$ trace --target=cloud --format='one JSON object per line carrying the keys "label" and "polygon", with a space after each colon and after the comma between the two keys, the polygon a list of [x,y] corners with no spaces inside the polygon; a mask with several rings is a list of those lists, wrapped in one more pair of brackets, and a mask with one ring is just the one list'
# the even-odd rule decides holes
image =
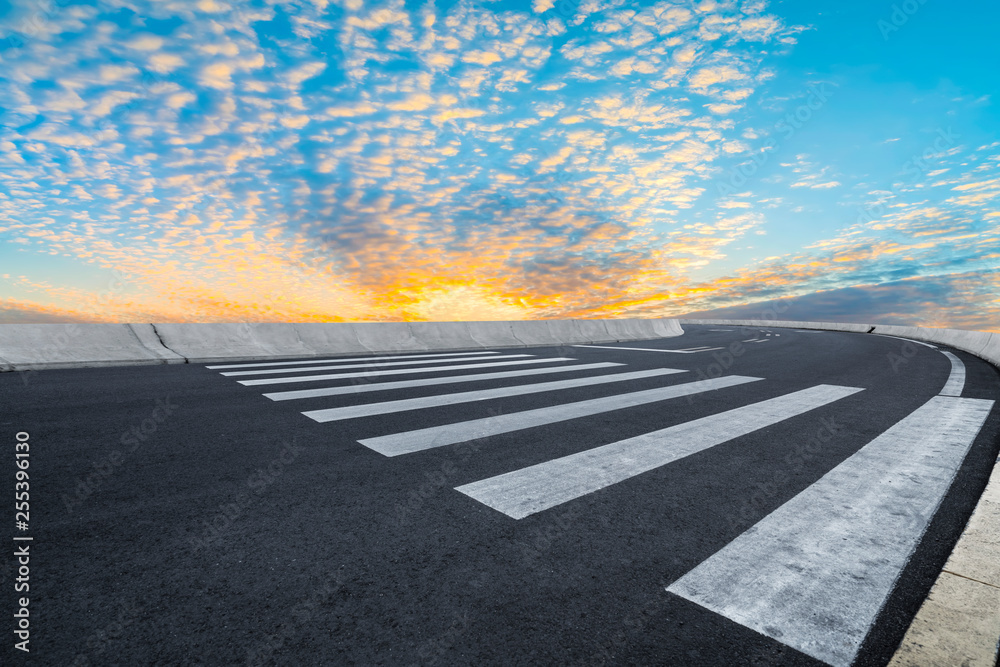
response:
{"label": "cloud", "polygon": [[170,53],[157,53],[150,56],[147,62],[147,67],[154,72],[161,74],[167,74],[185,65],[185,61],[179,55]]}
{"label": "cloud", "polygon": [[[685,313],[686,317],[712,319],[775,319],[806,322],[811,321],[953,328],[1000,332],[1000,304],[989,298],[995,293],[991,291],[1000,283],[1000,275],[996,271],[987,273],[960,273],[931,277],[917,277],[877,284],[865,284],[777,300],[768,300],[721,308]],[[969,309],[970,304],[980,304]]]}
{"label": "cloud", "polygon": [[732,65],[720,65],[718,66],[706,67],[698,70],[689,77],[689,82],[693,90],[697,92],[704,93],[708,92],[709,88],[716,85],[733,82],[742,82],[746,80],[746,74],[736,67]]}
{"label": "cloud", "polygon": [[287,86],[294,89],[299,87],[303,82],[320,74],[327,68],[326,62],[314,61],[303,63],[289,70],[284,74],[283,78]]}
{"label": "cloud", "polygon": [[133,50],[142,51],[157,51],[162,48],[164,41],[161,37],[148,33],[139,33],[126,42],[126,45]]}
{"label": "cloud", "polygon": [[[765,227],[766,219],[742,196],[707,212],[692,210],[708,189],[717,161],[753,148],[742,113],[763,79],[773,40],[785,29],[756,13],[724,5],[627,7],[587,0],[564,22],[549,0],[518,8],[466,3],[411,6],[398,2],[301,3],[291,17],[292,30],[270,31],[275,9],[187,3],[136,4],[139,13],[178,24],[161,36],[142,26],[126,28],[97,13],[49,55],[11,67],[21,78],[3,86],[25,115],[46,117],[5,138],[14,146],[0,207],[0,225],[34,252],[72,257],[98,268],[125,267],[137,277],[131,300],[109,309],[109,316],[129,318],[147,314],[173,319],[347,319],[500,316],[600,316],[658,312],[664,300],[706,299],[712,290],[685,277]],[[37,286],[37,303],[68,308],[80,293]],[[873,258],[841,262],[845,268],[923,250],[914,238]],[[957,199],[992,191],[970,188],[949,193]],[[812,187],[834,182],[830,173]],[[851,256],[846,242],[836,256]]]}

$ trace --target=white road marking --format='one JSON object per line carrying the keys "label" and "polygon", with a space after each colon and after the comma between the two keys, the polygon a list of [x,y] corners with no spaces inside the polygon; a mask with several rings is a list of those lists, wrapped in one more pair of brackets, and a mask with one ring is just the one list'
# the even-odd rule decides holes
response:
{"label": "white road marking", "polygon": [[[230,377],[237,376],[285,373],[364,368],[396,367],[434,363],[456,363],[470,361],[479,361],[483,357],[458,357],[460,358],[425,360],[401,361],[392,361],[384,363],[373,362],[358,364],[352,364],[333,366],[321,366],[292,368],[264,369],[242,371],[222,372],[221,375]],[[489,357],[489,359],[505,359],[534,357],[530,354],[508,354]]]}
{"label": "white road marking", "polygon": [[613,346],[589,345],[584,345],[572,345],[572,347],[594,348],[607,349],[613,349],[635,351],[664,352],[667,353],[689,353],[700,352],[723,349],[722,347],[713,347],[701,349],[686,349],[672,350],[664,349],[642,348],[623,347]]}
{"label": "white road marking", "polygon": [[205,366],[209,369],[227,369],[295,365],[318,363],[335,363],[361,361],[377,362],[394,359],[408,359],[479,355],[495,355],[500,353],[495,351],[473,351],[468,352],[439,353],[431,354],[409,354],[403,355],[358,357],[327,359],[313,359],[293,361],[215,365]]}
{"label": "white road marking", "polygon": [[938,349],[935,345],[907,338],[876,333],[874,335],[891,338],[908,342],[934,349]]}
{"label": "white road marking", "polygon": [[718,378],[599,398],[484,418],[360,440],[362,444],[386,456],[395,456],[458,443],[485,437],[612,411],[757,381],[763,378],[739,376],[725,376]]}
{"label": "white road marking", "polygon": [[853,661],[870,628],[927,527],[993,405],[991,400],[934,397],[666,589],[835,667],[845,667]]}
{"label": "white road marking", "polygon": [[966,370],[964,364],[958,357],[951,353],[946,351],[941,351],[951,361],[951,369],[949,377],[943,389],[941,390],[940,395],[957,397],[961,396],[965,384]]}
{"label": "white road marking", "polygon": [[555,357],[553,358],[536,358],[512,361],[482,363],[453,366],[439,366],[420,368],[411,368],[384,370],[376,370],[342,373],[274,378],[267,378],[237,381],[242,385],[249,386],[303,382],[348,379],[362,377],[366,378],[386,375],[415,374],[431,372],[443,372],[503,366],[568,361],[576,361],[576,359],[563,357]]}
{"label": "white road marking", "polygon": [[686,372],[678,369],[661,368],[655,369],[540,383],[415,398],[325,409],[306,411],[302,414],[320,423],[382,414],[500,398],[579,387],[620,382]]}
{"label": "white road marking", "polygon": [[826,331],[820,330],[794,330],[795,332],[802,333],[823,333]]}
{"label": "white road marking", "polygon": [[457,383],[556,373],[590,370],[625,365],[620,363],[602,362],[601,363],[581,364],[566,366],[473,374],[367,384],[361,384],[268,393],[262,394],[267,398],[276,401],[359,393],[444,384]]}
{"label": "white road marking", "polygon": [[861,388],[826,385],[818,385],[810,388],[634,437],[458,487],[457,490],[515,519],[519,519],[577,498],[746,434],[814,409],[861,391]]}

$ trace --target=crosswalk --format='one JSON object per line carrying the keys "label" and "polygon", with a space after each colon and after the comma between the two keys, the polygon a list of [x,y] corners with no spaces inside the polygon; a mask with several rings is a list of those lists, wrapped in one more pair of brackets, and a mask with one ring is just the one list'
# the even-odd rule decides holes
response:
{"label": "crosswalk", "polygon": [[940,504],[966,454],[991,409],[994,401],[936,396],[666,589],[836,667],[850,665],[889,594]]}
{"label": "crosswalk", "polygon": [[[961,398],[966,372],[957,356],[945,352],[953,368],[942,393],[909,415],[668,587],[668,591],[831,665],[849,665],[942,500],[994,403],[988,400]],[[486,438],[715,391],[739,392],[765,378],[735,375],[696,380],[690,371],[668,367],[634,370],[619,362],[583,363],[571,357],[540,357],[529,353],[471,352],[215,365],[209,367],[247,387],[324,382],[323,386],[307,386],[262,394],[279,402],[359,396],[373,399],[301,410],[301,414],[319,424],[460,405],[469,418],[417,429],[378,433],[357,442],[384,457],[398,457],[475,440],[497,448],[501,441]],[[767,428],[864,392],[860,387],[819,384],[738,407],[456,486],[457,493],[518,521],[594,493],[748,434],[766,437]],[[546,394],[547,406],[483,417],[483,407],[493,401],[531,394]],[[598,386],[611,393],[597,398],[557,400],[566,391]],[[718,348],[655,349],[589,345],[580,347],[689,354]],[[392,397],[391,392],[418,388],[436,393],[407,398]],[[461,384],[499,382],[502,386],[462,390]]]}
{"label": "crosswalk", "polygon": [[863,390],[858,388],[820,385],[812,388],[681,424],[463,486],[458,490],[516,519],[556,506],[711,447],[827,404]]}

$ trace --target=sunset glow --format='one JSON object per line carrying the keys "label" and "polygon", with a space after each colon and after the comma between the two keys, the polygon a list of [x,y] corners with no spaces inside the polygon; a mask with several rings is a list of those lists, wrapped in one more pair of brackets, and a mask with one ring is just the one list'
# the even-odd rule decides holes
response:
{"label": "sunset glow", "polygon": [[339,1],[103,0],[96,2],[16,0],[0,12],[0,322],[95,321],[125,322],[462,320],[755,315],[775,299],[786,299],[784,319],[878,322],[1000,331],[1000,155],[996,23],[1000,9],[980,3],[886,2],[642,2],[578,0]]}

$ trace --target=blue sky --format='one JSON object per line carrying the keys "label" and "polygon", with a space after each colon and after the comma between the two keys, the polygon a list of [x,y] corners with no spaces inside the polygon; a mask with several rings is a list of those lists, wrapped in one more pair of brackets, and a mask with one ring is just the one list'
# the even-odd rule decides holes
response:
{"label": "blue sky", "polygon": [[650,317],[756,308],[761,301],[796,298],[797,319],[862,320],[1000,330],[1000,153],[996,25],[1000,8],[969,2],[611,2],[536,0],[524,2],[328,2],[116,1],[84,2],[0,2],[0,321],[334,321]]}

